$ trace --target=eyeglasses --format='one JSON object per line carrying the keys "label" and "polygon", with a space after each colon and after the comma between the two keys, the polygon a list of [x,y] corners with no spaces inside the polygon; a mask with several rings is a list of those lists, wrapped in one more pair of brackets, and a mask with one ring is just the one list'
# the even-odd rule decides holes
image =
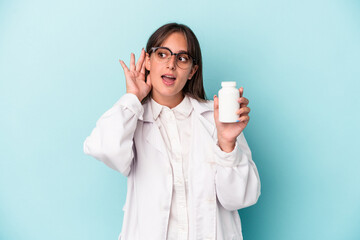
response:
{"label": "eyeglasses", "polygon": [[183,69],[187,69],[191,66],[192,62],[195,66],[196,64],[196,59],[186,52],[173,53],[169,48],[165,47],[152,47],[150,50],[150,54],[155,52],[155,60],[160,63],[168,63],[173,54],[174,55],[176,56],[176,64],[179,68]]}

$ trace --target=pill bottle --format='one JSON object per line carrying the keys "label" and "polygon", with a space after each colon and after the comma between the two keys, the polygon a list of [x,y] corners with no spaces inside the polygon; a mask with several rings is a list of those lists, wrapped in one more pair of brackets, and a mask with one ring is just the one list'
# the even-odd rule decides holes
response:
{"label": "pill bottle", "polygon": [[226,82],[222,82],[221,84],[222,88],[220,89],[218,94],[219,98],[219,121],[222,122],[228,123],[233,122],[237,122],[239,116],[236,112],[239,108],[239,104],[238,99],[240,95],[239,96],[239,91],[236,87],[236,82],[232,82],[228,81]]}

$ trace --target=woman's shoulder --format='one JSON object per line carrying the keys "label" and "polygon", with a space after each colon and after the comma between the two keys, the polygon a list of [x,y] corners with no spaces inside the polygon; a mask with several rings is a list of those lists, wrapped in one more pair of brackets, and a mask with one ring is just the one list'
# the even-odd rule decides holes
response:
{"label": "woman's shoulder", "polygon": [[213,100],[201,99],[197,99],[191,96],[187,95],[187,96],[190,100],[192,104],[195,109],[201,112],[208,111],[213,111],[214,107],[214,105]]}
{"label": "woman's shoulder", "polygon": [[206,108],[212,111],[214,110],[214,101],[212,100],[202,100],[204,101],[199,101],[199,104],[204,106]]}

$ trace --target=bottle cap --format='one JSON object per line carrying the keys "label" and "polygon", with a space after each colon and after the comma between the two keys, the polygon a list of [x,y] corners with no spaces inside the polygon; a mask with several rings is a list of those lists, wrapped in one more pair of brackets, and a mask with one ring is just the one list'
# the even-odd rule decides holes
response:
{"label": "bottle cap", "polygon": [[221,83],[221,86],[224,87],[236,87],[236,82],[234,81],[225,81]]}

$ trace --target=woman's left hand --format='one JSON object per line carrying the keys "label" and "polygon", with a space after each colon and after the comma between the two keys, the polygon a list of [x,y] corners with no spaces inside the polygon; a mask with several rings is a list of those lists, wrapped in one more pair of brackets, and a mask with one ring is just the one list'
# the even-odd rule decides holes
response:
{"label": "woman's left hand", "polygon": [[249,104],[249,100],[243,96],[243,90],[242,86],[239,90],[240,94],[240,98],[238,98],[238,102],[240,103],[240,107],[237,112],[239,115],[238,122],[232,123],[224,123],[219,121],[219,108],[218,97],[214,94],[214,116],[217,130],[218,140],[219,145],[222,150],[226,152],[230,152],[234,149],[235,145],[236,139],[246,127],[249,121],[249,116],[250,108],[246,106]]}

